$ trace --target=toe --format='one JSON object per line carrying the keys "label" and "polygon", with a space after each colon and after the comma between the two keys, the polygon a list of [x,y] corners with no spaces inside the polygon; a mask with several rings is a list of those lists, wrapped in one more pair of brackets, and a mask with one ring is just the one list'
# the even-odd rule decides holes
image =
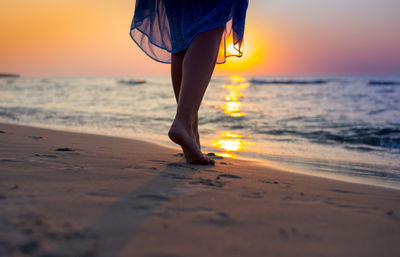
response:
{"label": "toe", "polygon": [[213,164],[214,166],[215,162],[213,159],[208,158],[208,162],[209,164]]}
{"label": "toe", "polygon": [[209,164],[214,165],[215,163],[215,161],[214,160],[207,157],[204,157],[204,164]]}
{"label": "toe", "polygon": [[203,156],[201,159],[189,161],[190,164],[194,164],[207,165],[214,165],[215,163],[215,161],[214,160],[207,157]]}

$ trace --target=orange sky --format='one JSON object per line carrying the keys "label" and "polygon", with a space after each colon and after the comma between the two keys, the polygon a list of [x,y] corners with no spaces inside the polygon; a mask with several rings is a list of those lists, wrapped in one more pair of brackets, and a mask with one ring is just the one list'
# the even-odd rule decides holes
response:
{"label": "orange sky", "polygon": [[[291,74],[400,74],[400,33],[398,32],[400,1],[394,0],[268,0],[250,0],[247,23],[243,58],[232,59],[231,64],[217,65],[216,74],[262,75]],[[25,76],[76,76],[155,75],[169,75],[169,66],[155,62],[142,53],[129,37],[129,30],[134,8],[134,0],[111,1],[107,0],[2,0],[0,4],[0,72],[20,73]]]}

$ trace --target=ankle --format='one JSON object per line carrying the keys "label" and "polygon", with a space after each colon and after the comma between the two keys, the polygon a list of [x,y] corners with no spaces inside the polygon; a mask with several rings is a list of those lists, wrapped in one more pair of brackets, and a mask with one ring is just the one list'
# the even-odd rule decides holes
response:
{"label": "ankle", "polygon": [[185,130],[189,131],[193,131],[193,126],[191,122],[187,121],[187,119],[183,119],[179,117],[175,117],[174,121],[173,122],[171,127],[175,127],[175,126],[179,127],[183,127]]}

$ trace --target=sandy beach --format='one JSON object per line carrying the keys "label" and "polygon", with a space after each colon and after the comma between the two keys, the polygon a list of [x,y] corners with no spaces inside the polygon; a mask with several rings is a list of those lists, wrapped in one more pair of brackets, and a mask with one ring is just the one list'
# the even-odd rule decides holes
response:
{"label": "sandy beach", "polygon": [[187,165],[179,151],[146,142],[128,139],[66,132],[0,123],[0,256],[146,256],[151,257],[210,256],[400,256],[400,191],[379,187],[349,183],[286,172],[252,162],[214,156],[216,166]]}

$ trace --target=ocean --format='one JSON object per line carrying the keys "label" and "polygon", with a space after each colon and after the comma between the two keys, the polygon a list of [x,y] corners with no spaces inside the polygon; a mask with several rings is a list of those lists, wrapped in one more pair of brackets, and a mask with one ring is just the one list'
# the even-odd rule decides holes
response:
{"label": "ocean", "polygon": [[[215,76],[211,81],[199,113],[199,128],[203,151],[226,156],[258,160],[265,164],[291,171],[354,182],[377,185],[400,189],[400,76],[267,76],[231,77]],[[91,77],[69,78],[0,78],[0,122],[29,125],[71,131],[108,135],[145,140],[168,146],[177,147],[167,138],[167,132],[175,114],[176,105],[169,77]]]}

